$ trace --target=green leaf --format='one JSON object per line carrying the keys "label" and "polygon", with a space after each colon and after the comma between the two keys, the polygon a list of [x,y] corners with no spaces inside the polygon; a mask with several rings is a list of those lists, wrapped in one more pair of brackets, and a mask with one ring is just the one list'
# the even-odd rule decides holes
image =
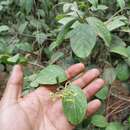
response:
{"label": "green leaf", "polygon": [[127,48],[126,47],[118,46],[114,45],[116,46],[112,46],[110,50],[110,52],[115,53],[121,55],[125,57],[128,57]]}
{"label": "green leaf", "polygon": [[67,77],[65,71],[60,67],[56,65],[49,65],[49,66],[42,70],[40,72],[37,76],[36,81],[38,83],[44,85],[52,85],[57,84],[57,77],[59,81],[59,83],[61,83],[67,80]]}
{"label": "green leaf", "polygon": [[77,19],[72,19],[72,20],[67,23],[67,24],[63,26],[60,32],[57,37],[56,41],[51,44],[49,48],[50,48],[51,51],[57,47],[59,47],[62,43],[65,37],[65,36],[70,29],[70,28],[72,25],[76,20]]}
{"label": "green leaf", "polygon": [[111,122],[113,123],[109,123],[109,124],[105,130],[124,130],[122,125],[118,122]]}
{"label": "green leaf", "polygon": [[68,86],[64,91],[64,95],[62,99],[62,101],[64,113],[68,120],[69,121],[73,124],[76,125],[81,123],[85,117],[87,106],[87,102],[85,94],[83,92],[79,86],[73,85],[72,84]]}
{"label": "green leaf", "polygon": [[28,15],[31,11],[33,6],[33,0],[20,0],[20,4],[22,7],[26,12]]}
{"label": "green leaf", "polygon": [[18,63],[21,64],[26,65],[28,63],[28,59],[25,57],[21,56],[19,59]]}
{"label": "green leaf", "polygon": [[42,33],[37,33],[35,34],[36,38],[36,40],[39,44],[43,44],[43,42],[47,39],[47,35],[46,34],[41,32]]}
{"label": "green leaf", "polygon": [[127,52],[130,59],[130,46],[127,47]]}
{"label": "green leaf", "polygon": [[109,21],[108,19],[108,23],[107,21],[105,24],[110,32],[111,31],[112,31],[125,25],[126,25],[126,24],[128,20],[125,16],[117,16],[113,18]]}
{"label": "green leaf", "polygon": [[95,7],[97,7],[98,3],[98,0],[87,0]]}
{"label": "green leaf", "polygon": [[105,10],[109,8],[105,5],[98,5],[97,8],[99,10]]}
{"label": "green leaf", "polygon": [[102,100],[105,100],[107,98],[108,94],[108,88],[109,87],[105,86],[96,94],[96,97]]}
{"label": "green leaf", "polygon": [[103,73],[103,78],[108,84],[112,84],[113,82],[116,78],[116,73],[114,68],[110,67],[108,68],[106,68]]}
{"label": "green leaf", "polygon": [[110,52],[118,54],[125,57],[128,57],[128,51],[126,47],[126,43],[123,41],[122,40],[122,39],[117,36],[113,35],[112,38],[112,43],[110,47]]}
{"label": "green leaf", "polygon": [[64,56],[64,53],[60,52],[55,52],[57,53],[54,53],[51,57],[49,61],[49,64],[53,64],[54,63],[62,57]]}
{"label": "green leaf", "polygon": [[125,0],[117,0],[117,2],[119,6],[121,9],[125,8]]}
{"label": "green leaf", "polygon": [[18,32],[21,34],[24,32],[28,24],[28,22],[26,21],[23,23],[22,23],[18,29]]}
{"label": "green leaf", "polygon": [[1,54],[0,57],[0,62],[6,64],[7,64],[7,60],[10,56],[7,54]]}
{"label": "green leaf", "polygon": [[20,57],[20,54],[16,54],[16,55],[7,59],[8,62],[14,64],[15,64],[19,61]]}
{"label": "green leaf", "polygon": [[69,34],[71,45],[71,47],[73,51],[76,55],[77,56],[81,58],[85,58],[89,56],[91,54],[92,50],[94,47],[96,43],[96,34],[94,30],[90,25],[86,24],[79,24],[77,27],[72,30]]}
{"label": "green leaf", "polygon": [[26,43],[19,43],[15,45],[18,49],[23,50],[21,51],[29,52],[33,51],[33,49],[31,45],[29,43],[25,42]]}
{"label": "green leaf", "polygon": [[112,43],[110,47],[110,48],[116,46],[126,47],[126,43],[119,37],[115,35],[112,35]]}
{"label": "green leaf", "polygon": [[124,62],[120,63],[119,63],[116,68],[116,70],[117,78],[122,81],[124,81],[128,80],[128,79],[130,76],[130,70],[128,66],[125,62],[123,63]]}
{"label": "green leaf", "polygon": [[94,27],[95,30],[97,34],[98,35],[103,39],[106,45],[106,46],[110,46],[111,42],[111,35],[109,31],[105,25],[102,21],[95,17],[89,17],[86,19],[89,24],[93,27]]}
{"label": "green leaf", "polygon": [[8,29],[10,28],[6,25],[2,25],[1,27],[0,25],[0,33],[3,32],[10,30]]}
{"label": "green leaf", "polygon": [[101,115],[94,115],[91,120],[91,123],[95,126],[101,128],[105,128],[108,124],[108,123],[105,117]]}

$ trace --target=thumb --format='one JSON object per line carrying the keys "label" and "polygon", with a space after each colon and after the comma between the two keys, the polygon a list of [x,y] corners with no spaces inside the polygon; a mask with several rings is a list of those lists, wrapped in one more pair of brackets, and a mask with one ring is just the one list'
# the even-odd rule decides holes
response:
{"label": "thumb", "polygon": [[15,65],[12,72],[7,84],[3,97],[3,100],[7,100],[5,101],[12,100],[17,100],[19,96],[20,97],[21,96],[23,83],[23,69],[21,65]]}

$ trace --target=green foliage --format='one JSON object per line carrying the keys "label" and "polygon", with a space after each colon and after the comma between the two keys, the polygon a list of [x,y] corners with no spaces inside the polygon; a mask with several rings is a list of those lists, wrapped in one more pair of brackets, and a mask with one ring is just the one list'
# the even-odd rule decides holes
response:
{"label": "green foliage", "polygon": [[91,123],[95,126],[101,128],[105,128],[108,124],[108,123],[105,117],[101,115],[94,115],[92,118]]}
{"label": "green foliage", "polygon": [[96,95],[96,97],[102,100],[105,100],[107,98],[108,94],[108,86],[104,86]]}
{"label": "green foliage", "polygon": [[130,70],[127,64],[125,63],[119,63],[116,68],[117,77],[119,80],[124,81],[128,80],[128,79],[130,76]]}
{"label": "green foliage", "polygon": [[102,21],[101,21],[95,17],[89,17],[88,19],[87,17],[87,22],[93,27],[94,27],[95,30],[98,36],[99,35],[102,39],[103,37],[104,42],[105,40],[106,46],[110,46],[111,42],[111,35],[109,31]]}
{"label": "green foliage", "polygon": [[71,31],[69,35],[71,44],[71,47],[73,51],[77,56],[81,58],[85,58],[89,56],[96,43],[96,34],[93,28],[90,26],[86,24],[79,24],[76,28]]}
{"label": "green foliage", "polygon": [[67,78],[66,74],[62,68],[56,65],[49,65],[49,66],[40,71],[35,80],[36,81],[32,81],[35,83],[35,82],[39,84],[40,86],[40,84],[43,85],[53,85],[58,83],[56,82],[61,83],[67,80]]}
{"label": "green foliage", "polygon": [[123,126],[119,123],[117,122],[113,122],[109,124],[105,130],[124,130]]}
{"label": "green foliage", "polygon": [[[109,104],[106,99],[107,97],[107,93],[110,93],[109,88],[112,83],[116,80],[125,81],[126,86],[128,87],[130,74],[130,37],[129,39],[130,27],[129,19],[130,15],[130,0],[0,0],[0,63],[5,67],[4,71],[10,70],[10,65],[19,64],[29,64],[24,68],[26,69],[25,80],[25,85],[24,87],[25,93],[35,89],[41,84],[53,85],[63,83],[68,79],[63,69],[56,65],[53,65],[54,63],[66,68],[72,64],[79,62],[82,62],[91,68],[94,66],[99,67],[104,71],[102,75],[109,87],[104,87],[101,91],[96,94],[96,97],[103,101],[103,106]],[[73,106],[71,107],[78,106],[74,110],[80,111],[79,106],[84,105],[81,113],[67,109],[65,113],[69,121],[75,124],[80,124],[79,130],[87,129],[94,130],[99,129],[94,126],[102,127],[103,123],[105,127],[100,129],[114,130],[122,128],[118,123],[107,123],[105,118],[100,115],[92,119],[92,123],[81,123],[84,118],[85,104],[86,100],[83,105],[77,96],[84,97],[79,88],[71,86],[73,87],[67,87],[68,91],[72,91],[78,93],[75,97],[69,95],[65,100],[73,97],[76,101],[74,105],[67,102],[68,107]],[[125,126],[126,121],[122,121],[123,126]],[[77,101],[82,105],[77,106]],[[39,68],[45,68],[42,70]],[[112,120],[116,121],[115,118]]]}
{"label": "green foliage", "polygon": [[76,125],[82,122],[85,117],[86,113],[87,106],[87,102],[86,97],[82,90],[81,90],[79,86],[73,85],[72,84],[68,86],[67,87],[64,91],[64,95],[62,99],[63,107],[64,112],[67,118],[72,124]]}

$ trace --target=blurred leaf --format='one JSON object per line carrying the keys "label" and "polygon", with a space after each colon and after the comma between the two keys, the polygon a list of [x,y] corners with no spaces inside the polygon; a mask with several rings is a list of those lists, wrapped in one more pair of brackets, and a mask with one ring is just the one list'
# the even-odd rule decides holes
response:
{"label": "blurred leaf", "polygon": [[49,64],[53,64],[62,57],[64,56],[64,53],[61,52],[57,52],[52,55],[50,61],[49,59]]}
{"label": "blurred leaf", "polygon": [[28,24],[28,22],[23,22],[25,23],[22,23],[18,29],[18,32],[21,34],[24,32]]}
{"label": "blurred leaf", "polygon": [[119,37],[115,35],[112,35],[112,40],[111,47],[117,46],[126,47],[126,43]]}
{"label": "blurred leaf", "polygon": [[125,0],[117,0],[117,2],[120,8],[123,9],[125,6]]}
{"label": "blurred leaf", "polygon": [[70,28],[72,25],[76,20],[77,19],[74,19],[70,21],[65,25],[63,26],[60,32],[57,37],[56,41],[51,44],[49,48],[50,48],[50,50],[56,49],[55,48],[60,46],[62,43],[65,37],[65,36],[70,29]]}
{"label": "blurred leaf", "polygon": [[109,87],[105,86],[98,92],[97,91],[96,97],[102,100],[105,100],[107,98],[108,94],[108,88]]}
{"label": "blurred leaf", "polygon": [[16,54],[16,55],[7,59],[7,60],[9,63],[14,64],[18,63],[18,62],[20,58],[20,54]]}
{"label": "blurred leaf", "polygon": [[112,46],[110,50],[110,52],[118,54],[124,56],[124,57],[128,57],[127,48],[125,47],[120,46],[116,45],[118,46],[114,45],[116,46]]}
{"label": "blurred leaf", "polygon": [[119,123],[117,122],[111,122],[113,123],[109,123],[109,124],[105,130],[124,130],[123,126]]}
{"label": "blurred leaf", "polygon": [[7,64],[7,60],[10,56],[7,54],[1,54],[0,57],[0,62],[6,64]]}
{"label": "blurred leaf", "polygon": [[47,39],[47,35],[44,33],[36,33],[35,36],[36,36],[36,40],[39,44],[43,44],[43,42]]}
{"label": "blurred leaf", "polygon": [[23,50],[21,51],[29,52],[33,51],[33,49],[31,45],[29,43],[25,42],[26,43],[19,43],[15,45],[18,49]]}
{"label": "blurred leaf", "polygon": [[108,124],[108,123],[105,117],[101,115],[94,115],[91,120],[91,123],[95,126],[101,128],[105,128]]}
{"label": "blurred leaf", "polygon": [[33,0],[20,0],[20,4],[21,6],[26,12],[28,15],[31,11],[33,6]]}
{"label": "blurred leaf", "polygon": [[116,68],[116,74],[118,79],[122,81],[124,81],[128,80],[128,79],[130,76],[130,69],[127,64],[122,62],[123,63],[119,63]]}
{"label": "blurred leaf", "polygon": [[111,68],[105,68],[103,75],[103,79],[109,84],[112,84],[113,82],[116,78],[116,73],[114,68],[110,67]]}
{"label": "blurred leaf", "polygon": [[1,27],[0,25],[0,33],[3,32],[10,30],[8,29],[10,28],[6,25],[2,25]]}
{"label": "blurred leaf", "polygon": [[98,0],[87,0],[95,7],[97,7],[98,3]]}
{"label": "blurred leaf", "polygon": [[112,31],[125,25],[127,25],[125,24],[129,21],[128,20],[125,16],[117,16],[113,18],[109,21],[105,23],[109,31]]}

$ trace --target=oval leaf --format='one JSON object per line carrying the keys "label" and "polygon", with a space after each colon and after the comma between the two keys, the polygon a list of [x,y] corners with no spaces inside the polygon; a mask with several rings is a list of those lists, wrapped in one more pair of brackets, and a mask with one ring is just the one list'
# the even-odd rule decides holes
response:
{"label": "oval leaf", "polygon": [[122,125],[118,122],[113,122],[109,124],[105,130],[124,130]]}
{"label": "oval leaf", "polygon": [[101,128],[105,128],[108,124],[108,123],[105,117],[101,115],[94,115],[92,118],[91,123],[95,126]]}
{"label": "oval leaf", "polygon": [[87,102],[86,97],[82,90],[81,90],[79,86],[73,85],[71,83],[71,85],[67,87],[64,91],[64,98],[63,96],[62,101],[64,113],[68,120],[69,121],[73,124],[76,125],[82,122],[85,116],[87,107]]}
{"label": "oval leaf", "polygon": [[40,72],[37,76],[36,81],[38,83],[44,85],[52,85],[57,84],[57,77],[59,81],[59,83],[61,83],[67,80],[67,76],[64,70],[60,67],[56,65],[49,65],[49,66],[42,70]]}
{"label": "oval leaf", "polygon": [[96,33],[97,31],[97,35],[98,35],[104,40],[106,45],[109,46],[110,46],[111,42],[111,35],[109,31],[103,22],[95,17],[90,17],[86,19],[88,20],[87,21],[93,28],[94,26]]}
{"label": "oval leaf", "polygon": [[130,76],[130,70],[127,64],[122,62],[123,63],[119,63],[116,68],[116,70],[117,78],[122,81],[124,81],[128,80],[128,79]]}
{"label": "oval leaf", "polygon": [[71,31],[69,35],[71,44],[71,47],[73,51],[76,55],[77,56],[81,58],[85,58],[89,56],[96,43],[96,34],[93,28],[87,24],[79,24],[78,26]]}

